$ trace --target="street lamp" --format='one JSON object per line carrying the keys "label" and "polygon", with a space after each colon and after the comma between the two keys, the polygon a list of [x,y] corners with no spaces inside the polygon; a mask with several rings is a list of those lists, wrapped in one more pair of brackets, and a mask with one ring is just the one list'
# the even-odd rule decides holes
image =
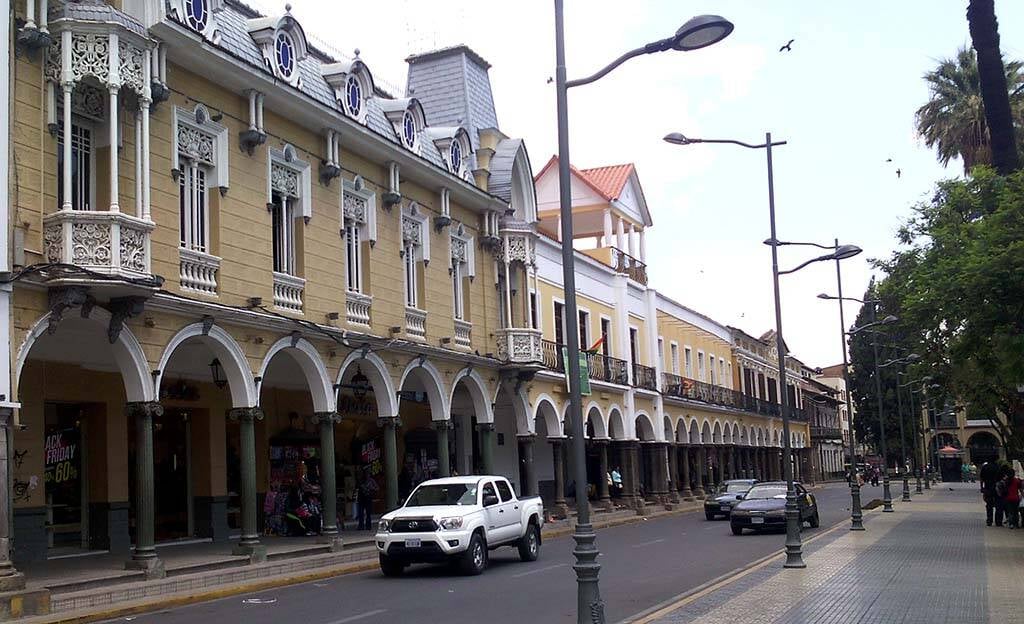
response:
{"label": "street lamp", "polygon": [[[637,56],[670,50],[691,51],[713,45],[728,36],[734,28],[733,24],[721,16],[709,15],[697,16],[684,23],[672,36],[627,52],[594,74],[577,80],[567,81],[565,58],[563,0],[555,0],[556,88],[560,205],[562,237],[563,290],[570,295],[576,292],[575,277],[567,99],[567,89],[592,83],[604,76],[626,61]],[[573,441],[574,474],[576,485],[577,520],[573,536],[576,545],[573,552],[576,562],[574,567],[577,577],[577,624],[603,624],[605,620],[598,579],[600,567],[596,560],[599,554],[595,544],[596,536],[590,521],[590,512],[585,485],[587,481],[585,435],[575,435]],[[578,316],[575,296],[567,296],[565,302],[566,342],[568,365],[566,373],[569,383],[569,418],[573,431],[585,432],[581,407]]]}
{"label": "street lamp", "polygon": [[[915,459],[915,475],[916,479],[915,492],[917,495],[923,493],[922,486],[922,468],[926,455],[924,448],[924,439],[920,429],[920,413],[915,412],[914,396],[915,392],[914,386],[927,383],[932,380],[931,376],[925,376],[919,379],[910,381],[903,384],[898,384],[897,389],[898,393],[903,388],[910,387],[910,412],[913,424],[914,449]],[[897,376],[906,375],[903,371],[897,373]],[[921,451],[919,455],[917,451]]]}
{"label": "street lamp", "polygon": [[767,160],[770,238],[764,241],[772,249],[772,267],[776,328],[776,347],[778,354],[779,382],[779,396],[783,423],[784,475],[787,485],[785,512],[786,520],[786,558],[784,568],[803,568],[807,566],[802,558],[802,549],[799,514],[793,476],[793,459],[790,436],[786,364],[786,348],[783,338],[779,279],[780,275],[793,273],[814,262],[833,260],[837,261],[855,256],[863,251],[854,245],[837,246],[831,253],[813,258],[790,270],[780,271],[778,265],[778,248],[784,244],[777,237],[775,213],[772,146],[786,145],[785,141],[773,142],[770,133],[766,133],[764,144],[753,144],[731,139],[693,139],[676,132],[665,136],[664,141],[678,145],[688,145],[702,143],[736,145],[750,149],[765,149]]}
{"label": "street lamp", "polygon": [[[911,496],[909,486],[909,476],[907,472],[907,459],[905,437],[904,415],[902,403],[902,394],[899,389],[899,376],[904,371],[897,371],[897,397],[898,411],[900,434],[902,491],[901,500],[904,502],[911,502]],[[920,356],[914,353],[911,353],[903,358],[895,359],[880,365],[880,369],[892,365],[907,364],[916,362],[920,360]]]}

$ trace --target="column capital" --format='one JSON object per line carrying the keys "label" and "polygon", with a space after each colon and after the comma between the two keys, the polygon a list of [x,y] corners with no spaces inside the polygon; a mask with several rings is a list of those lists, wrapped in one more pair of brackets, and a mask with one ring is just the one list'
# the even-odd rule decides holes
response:
{"label": "column capital", "polygon": [[516,434],[517,440],[522,443],[534,443],[538,436],[536,433],[527,433],[525,434]]}
{"label": "column capital", "polygon": [[0,408],[0,429],[4,429],[10,427],[13,423],[13,418],[14,408],[5,406]]}
{"label": "column capital", "polygon": [[250,423],[258,420],[262,420],[264,416],[262,408],[257,406],[252,407],[232,408],[227,415],[233,421]]}
{"label": "column capital", "polygon": [[377,417],[377,424],[378,428],[384,428],[391,427],[396,429],[401,427],[402,425],[401,419],[397,416],[391,417]]}
{"label": "column capital", "polygon": [[431,420],[431,428],[439,432],[445,432],[450,430],[454,428],[452,421],[447,419],[442,420]]}
{"label": "column capital", "polygon": [[127,402],[125,405],[125,415],[132,417],[148,417],[150,418],[162,416],[164,412],[163,406],[158,401],[141,401],[139,402]]}
{"label": "column capital", "polygon": [[333,425],[341,421],[342,419],[341,415],[333,411],[328,411],[324,412],[315,412],[310,418],[311,423],[315,425],[322,424],[328,424]]}
{"label": "column capital", "polygon": [[476,423],[476,430],[482,432],[493,432],[495,429],[495,424],[492,422],[488,422],[484,423]]}
{"label": "column capital", "polygon": [[607,446],[612,440],[609,438],[588,438],[587,442],[599,447]]}

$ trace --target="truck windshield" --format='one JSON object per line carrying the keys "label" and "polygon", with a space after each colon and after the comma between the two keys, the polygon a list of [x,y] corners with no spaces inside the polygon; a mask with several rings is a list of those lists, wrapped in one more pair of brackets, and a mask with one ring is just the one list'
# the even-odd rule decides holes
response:
{"label": "truck windshield", "polygon": [[406,507],[445,505],[475,505],[477,500],[477,485],[473,483],[468,484],[452,483],[450,484],[423,485],[416,489],[406,503]]}

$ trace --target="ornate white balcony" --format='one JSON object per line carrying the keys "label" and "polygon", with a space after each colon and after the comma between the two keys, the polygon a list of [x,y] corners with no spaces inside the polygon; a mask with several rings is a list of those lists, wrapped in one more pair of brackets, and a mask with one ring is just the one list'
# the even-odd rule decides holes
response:
{"label": "ornate white balcony", "polygon": [[293,312],[301,313],[303,308],[303,296],[305,281],[303,278],[277,272],[273,272],[273,288],[274,304],[277,308]]}
{"label": "ornate white balcony", "polygon": [[364,294],[348,291],[346,294],[346,319],[348,323],[370,327],[370,313],[373,297]]}
{"label": "ornate white balcony", "polygon": [[406,333],[409,337],[414,339],[425,340],[426,336],[426,324],[427,312],[416,308],[406,307],[405,311],[406,327]]}
{"label": "ornate white balcony", "polygon": [[179,280],[182,289],[207,295],[217,296],[217,276],[222,258],[198,251],[179,247],[180,267]]}
{"label": "ornate white balcony", "polygon": [[472,324],[463,320],[458,319],[454,319],[454,344],[458,347],[468,349],[471,347],[471,338]]}
{"label": "ornate white balcony", "polygon": [[152,277],[151,264],[151,233],[156,225],[152,222],[119,212],[75,210],[63,210],[45,216],[43,220],[44,238],[44,254],[47,262],[67,264],[111,276],[131,279]]}
{"label": "ornate white balcony", "polygon": [[534,364],[540,364],[543,358],[542,345],[542,331],[537,329],[519,328],[510,328],[497,330],[498,342],[497,346],[499,359],[511,363]]}

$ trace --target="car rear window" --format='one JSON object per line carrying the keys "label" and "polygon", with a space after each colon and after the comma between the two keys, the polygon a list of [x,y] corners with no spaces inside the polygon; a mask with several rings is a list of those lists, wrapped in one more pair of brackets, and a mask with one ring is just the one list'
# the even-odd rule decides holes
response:
{"label": "car rear window", "polygon": [[762,499],[785,498],[786,494],[786,485],[755,485],[746,495],[746,500],[757,499]]}

